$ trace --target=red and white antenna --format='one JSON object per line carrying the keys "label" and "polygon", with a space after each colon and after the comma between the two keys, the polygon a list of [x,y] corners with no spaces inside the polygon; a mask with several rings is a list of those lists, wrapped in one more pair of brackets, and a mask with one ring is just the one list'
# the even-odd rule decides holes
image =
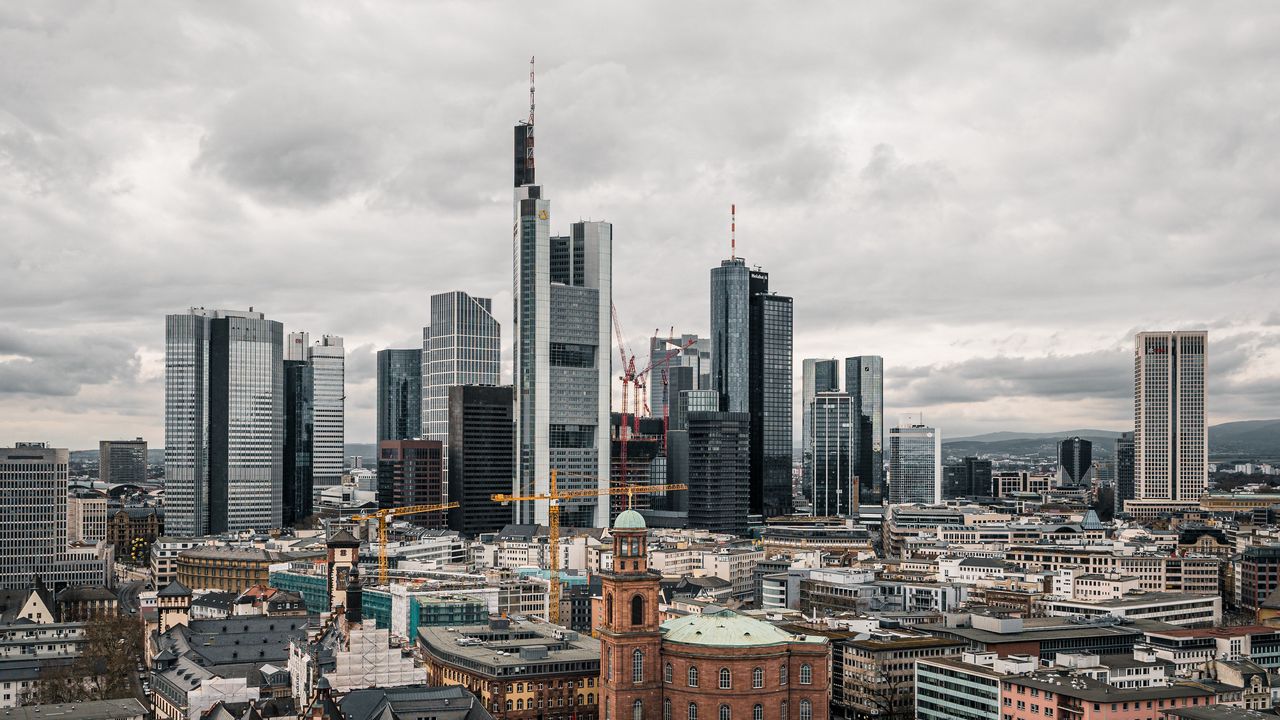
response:
{"label": "red and white antenna", "polygon": [[531,55],[530,66],[529,81],[530,85],[529,92],[529,111],[528,124],[533,126],[535,113],[535,57]]}
{"label": "red and white antenna", "polygon": [[736,259],[736,204],[731,204],[731,260]]}

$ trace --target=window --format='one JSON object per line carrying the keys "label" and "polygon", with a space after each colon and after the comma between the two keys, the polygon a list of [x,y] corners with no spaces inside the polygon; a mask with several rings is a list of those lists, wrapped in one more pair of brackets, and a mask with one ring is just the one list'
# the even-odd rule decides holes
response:
{"label": "window", "polygon": [[672,710],[671,703],[670,699],[664,699],[663,704],[663,712],[662,716],[663,720],[672,720]]}
{"label": "window", "polygon": [[606,595],[606,611],[605,615],[607,623],[612,624],[613,622],[613,600],[612,595]]}
{"label": "window", "polygon": [[756,689],[763,688],[763,681],[764,673],[762,668],[757,667],[752,670],[752,687]]}
{"label": "window", "polygon": [[643,708],[643,704],[641,700],[638,699],[634,701],[632,711],[632,720],[644,720]]}
{"label": "window", "polygon": [[640,626],[644,624],[645,605],[643,596],[636,595],[632,597],[631,606],[631,626]]}
{"label": "window", "polygon": [[763,708],[761,704],[756,704],[753,708],[752,720],[764,720],[763,715]]}
{"label": "window", "polygon": [[807,685],[812,683],[812,667],[808,664],[802,664],[800,670],[800,677],[799,682],[803,685]]}
{"label": "window", "polygon": [[801,700],[799,707],[799,714],[800,720],[812,720],[812,707],[809,700]]}
{"label": "window", "polygon": [[782,700],[780,704],[780,720],[789,720],[789,706],[787,700]]}
{"label": "window", "polygon": [[731,712],[729,706],[725,705],[722,705],[719,707],[718,720],[731,720]]}
{"label": "window", "polygon": [[644,654],[642,650],[636,649],[633,654],[633,683],[639,683],[643,682],[643,676]]}
{"label": "window", "polygon": [[687,683],[689,687],[698,687],[698,671],[696,666],[692,666],[688,669],[687,676]]}
{"label": "window", "polygon": [[721,668],[719,672],[719,689],[731,689],[732,685],[730,671],[726,668]]}
{"label": "window", "polygon": [[789,668],[785,663],[780,667],[779,676],[779,681],[780,685],[787,685],[789,681]]}
{"label": "window", "polygon": [[698,720],[698,709],[696,703],[689,703],[688,708],[688,720]]}
{"label": "window", "polygon": [[671,664],[667,663],[664,668],[664,683],[673,683],[673,668]]}

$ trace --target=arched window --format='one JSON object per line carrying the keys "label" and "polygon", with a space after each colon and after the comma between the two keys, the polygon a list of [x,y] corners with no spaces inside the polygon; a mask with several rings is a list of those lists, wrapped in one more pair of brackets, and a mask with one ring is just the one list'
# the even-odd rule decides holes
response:
{"label": "arched window", "polygon": [[523,693],[524,691],[524,685],[521,681],[521,683],[517,683],[517,688],[516,692],[519,693]]}
{"label": "arched window", "polygon": [[519,710],[523,710],[524,708],[524,703],[523,699],[518,699],[516,705],[516,709]]}
{"label": "arched window", "polygon": [[632,711],[632,720],[644,720],[643,705],[642,700],[638,699],[634,701]]}
{"label": "arched window", "polygon": [[670,699],[663,699],[663,711],[662,720],[672,720],[672,708]]}
{"label": "arched window", "polygon": [[645,608],[644,598],[638,594],[632,597],[631,606],[631,626],[639,626],[644,624]]}
{"label": "arched window", "polygon": [[505,703],[505,707],[506,711],[511,711],[513,708],[513,701],[508,699]]}
{"label": "arched window", "polygon": [[789,705],[788,701],[784,699],[780,704],[780,720],[789,720]]}
{"label": "arched window", "polygon": [[810,701],[806,699],[807,700],[801,700],[799,707],[799,714],[800,720],[812,720],[812,707]]}
{"label": "arched window", "polygon": [[582,705],[580,704],[584,704],[585,696],[584,694],[580,693],[577,696],[577,704]]}
{"label": "arched window", "polygon": [[756,689],[763,688],[764,676],[764,670],[758,667],[753,669],[752,674],[752,687]]}
{"label": "arched window", "polygon": [[780,666],[779,677],[779,681],[781,685],[787,685],[789,681],[789,669],[788,665],[784,664]]}
{"label": "arched window", "polygon": [[731,720],[731,712],[729,706],[723,704],[719,707],[718,720]]}
{"label": "arched window", "polygon": [[719,672],[719,689],[731,689],[732,685],[731,680],[731,674],[728,668],[721,668]]}
{"label": "arched window", "polygon": [[613,660],[612,654],[610,653],[607,660],[606,679],[612,680]]}
{"label": "arched window", "polygon": [[761,704],[756,704],[753,708],[752,720],[764,720],[763,708]]}
{"label": "arched window", "polygon": [[611,594],[606,596],[606,612],[605,614],[606,622],[611,625],[613,624],[613,599]]}
{"label": "arched window", "polygon": [[644,654],[642,650],[636,649],[633,653],[633,683],[639,683],[643,682],[643,676]]}
{"label": "arched window", "polygon": [[811,684],[812,680],[812,667],[808,664],[802,664],[800,670],[800,684],[805,685]]}
{"label": "arched window", "polygon": [[689,687],[698,687],[698,671],[696,666],[692,666],[688,669],[687,676],[687,683]]}
{"label": "arched window", "polygon": [[688,720],[698,720],[698,708],[696,703],[689,703],[688,708]]}
{"label": "arched window", "polygon": [[587,705],[593,705],[597,702],[593,693],[588,693],[587,700]]}
{"label": "arched window", "polygon": [[673,666],[669,663],[667,663],[664,668],[664,683],[673,683]]}

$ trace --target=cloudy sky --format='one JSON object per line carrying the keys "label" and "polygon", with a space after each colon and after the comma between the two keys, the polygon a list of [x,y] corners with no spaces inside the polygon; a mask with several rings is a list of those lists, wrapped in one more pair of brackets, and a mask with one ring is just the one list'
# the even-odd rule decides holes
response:
{"label": "cloudy sky", "polygon": [[527,62],[538,56],[539,178],[551,199],[554,231],[582,217],[614,222],[614,299],[634,347],[654,330],[707,331],[709,269],[728,253],[728,207],[738,203],[738,253],[770,272],[772,287],[795,298],[795,370],[804,356],[884,355],[888,413],[920,410],[949,437],[1000,429],[1122,428],[1131,424],[1132,334],[1139,329],[1210,328],[1210,421],[1280,417],[1280,42],[1280,6],[1270,2],[850,3],[560,3],[532,3],[13,3],[0,7],[0,445],[32,438],[87,449],[101,438],[139,436],[163,444],[163,315],[194,305],[260,309],[292,330],[342,334],[348,347],[348,441],[373,440],[374,351],[417,344],[431,294],[456,288],[493,299],[506,332],[511,311],[511,125],[527,113]]}

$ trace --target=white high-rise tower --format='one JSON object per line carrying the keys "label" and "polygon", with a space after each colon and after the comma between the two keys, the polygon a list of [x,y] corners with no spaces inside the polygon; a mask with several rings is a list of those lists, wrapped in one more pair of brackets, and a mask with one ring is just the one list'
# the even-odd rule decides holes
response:
{"label": "white high-rise tower", "polygon": [[1207,487],[1207,428],[1205,416],[1207,353],[1207,331],[1202,331],[1140,332],[1135,337],[1134,414],[1134,471],[1135,497],[1138,502],[1196,503]]}

